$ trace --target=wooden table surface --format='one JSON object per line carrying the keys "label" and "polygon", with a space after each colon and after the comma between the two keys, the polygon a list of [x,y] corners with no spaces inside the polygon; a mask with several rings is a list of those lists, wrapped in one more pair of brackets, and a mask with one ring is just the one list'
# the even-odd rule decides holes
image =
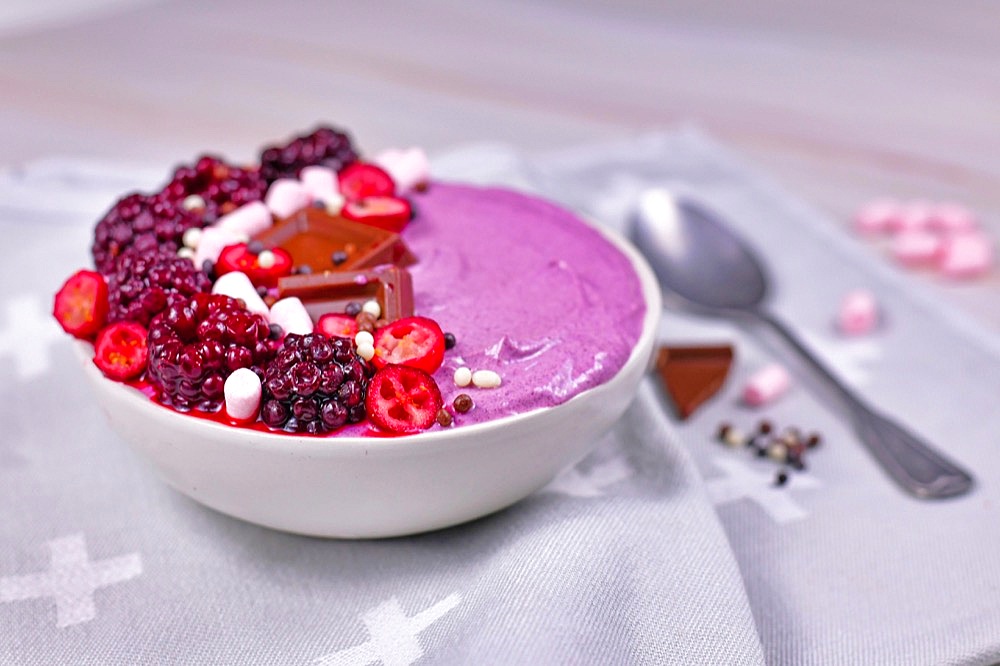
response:
{"label": "wooden table surface", "polygon": [[[1000,236],[1000,5],[995,0],[805,3],[783,0],[748,3],[567,0],[378,2],[154,2],[138,0],[6,0],[0,20],[0,165],[17,165],[38,157],[67,154],[172,165],[211,147],[235,159],[249,159],[260,144],[325,121],[350,128],[362,150],[417,143],[432,152],[472,141],[501,141],[531,151],[624,136],[688,123],[698,125],[815,206],[846,224],[859,203],[878,195],[960,201],[978,210],[995,238]],[[1000,270],[983,280],[957,286],[923,274],[911,279],[1000,333]]]}

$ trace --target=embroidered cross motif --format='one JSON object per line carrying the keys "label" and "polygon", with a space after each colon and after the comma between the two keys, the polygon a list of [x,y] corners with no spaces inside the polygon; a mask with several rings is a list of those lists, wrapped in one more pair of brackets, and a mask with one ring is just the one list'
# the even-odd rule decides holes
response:
{"label": "embroidered cross motif", "polygon": [[53,342],[63,338],[60,328],[53,318],[44,311],[37,296],[33,294],[23,294],[11,298],[6,305],[4,318],[7,324],[0,331],[0,356],[7,356],[13,359],[18,377],[29,380],[44,373],[50,366],[50,347]]}
{"label": "embroidered cross motif", "polygon": [[742,461],[726,457],[715,457],[712,462],[726,476],[709,479],[706,483],[706,489],[713,504],[720,505],[747,498],[758,505],[779,525],[804,518],[808,514],[794,500],[789,491],[804,489],[813,489],[821,486],[820,482],[807,474],[795,473],[790,476],[788,483],[780,487],[775,486],[771,475],[754,471]]}

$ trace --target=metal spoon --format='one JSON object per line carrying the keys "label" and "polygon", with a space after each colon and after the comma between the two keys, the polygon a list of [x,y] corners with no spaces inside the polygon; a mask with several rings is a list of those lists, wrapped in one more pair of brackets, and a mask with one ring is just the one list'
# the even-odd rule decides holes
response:
{"label": "metal spoon", "polygon": [[856,434],[892,479],[917,498],[936,499],[962,495],[975,484],[970,474],[898,424],[875,411],[826,367],[798,338],[795,333],[765,307],[768,283],[762,263],[742,240],[709,210],[688,199],[674,197],[668,190],[656,189],[644,193],[632,221],[631,234],[636,245],[647,258],[664,288],[680,297],[687,306],[705,313],[728,317],[755,319],[768,325],[786,341],[816,373],[825,380],[842,401],[850,415]]}

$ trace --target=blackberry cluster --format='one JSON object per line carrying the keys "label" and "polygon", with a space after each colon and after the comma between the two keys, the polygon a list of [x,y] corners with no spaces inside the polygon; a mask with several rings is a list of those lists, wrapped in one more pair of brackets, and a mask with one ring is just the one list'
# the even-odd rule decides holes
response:
{"label": "blackberry cluster", "polygon": [[116,270],[108,276],[109,292],[109,322],[126,320],[136,322],[147,328],[154,316],[171,306],[186,300],[197,293],[211,291],[211,282],[206,273],[196,268],[189,259],[178,257],[173,251],[159,250],[147,253],[132,249],[123,254],[118,260]]}
{"label": "blackberry cluster", "polygon": [[188,299],[171,305],[152,320],[148,335],[149,359],[147,378],[153,386],[160,390],[160,401],[183,412],[195,408],[209,412],[218,410],[223,403],[225,379],[238,368],[250,368],[261,374],[273,352],[269,339],[269,327],[261,316],[248,312],[240,301],[227,296],[199,293]]}
{"label": "blackberry cluster", "polygon": [[296,178],[303,167],[317,165],[325,166],[337,171],[357,160],[358,155],[348,134],[327,126],[316,129],[313,133],[297,137],[284,146],[268,146],[262,152],[260,158],[261,165],[260,172],[269,185],[279,178]]}
{"label": "blackberry cluster", "polygon": [[267,185],[257,168],[243,168],[232,166],[217,156],[205,155],[199,158],[194,165],[184,165],[176,169],[171,180],[160,193],[160,197],[179,206],[190,196],[197,195],[204,201],[204,208],[195,212],[201,214],[207,223],[213,222],[223,215],[245,204],[260,200],[264,197]]}
{"label": "blackberry cluster", "polygon": [[133,193],[119,200],[96,225],[91,251],[98,271],[107,276],[115,271],[118,260],[127,250],[133,249],[141,253],[150,253],[160,249],[175,252],[181,247],[183,234],[188,228],[205,226],[201,217],[179,205],[157,196],[150,196],[138,193]]}
{"label": "blackberry cluster", "polygon": [[321,334],[296,335],[288,334],[274,359],[268,366],[264,376],[261,418],[268,427],[287,431],[317,434],[333,431],[347,423],[357,423],[365,418],[365,393],[374,369],[354,352],[352,341],[346,338],[328,338]]}

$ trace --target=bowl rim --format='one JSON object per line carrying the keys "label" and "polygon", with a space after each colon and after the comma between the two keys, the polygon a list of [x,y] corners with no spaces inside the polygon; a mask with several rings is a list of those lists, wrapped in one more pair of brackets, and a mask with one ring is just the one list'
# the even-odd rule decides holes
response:
{"label": "bowl rim", "polygon": [[[403,435],[326,437],[272,432],[230,426],[207,419],[192,417],[155,402],[135,387],[107,379],[93,363],[93,343],[83,340],[74,340],[76,351],[92,380],[104,382],[107,390],[112,391],[152,421],[183,419],[177,422],[186,428],[196,427],[225,436],[226,444],[238,447],[258,448],[264,445],[276,453],[299,453],[310,456],[332,456],[349,455],[353,452],[368,454],[377,450],[380,454],[415,453],[432,444],[448,445],[453,441],[474,441],[476,435],[534,418],[543,413],[555,415],[573,409],[572,405],[617,385],[637,364],[647,364],[657,333],[662,310],[662,297],[658,281],[644,256],[620,233],[581,216],[581,220],[599,233],[628,259],[638,280],[646,308],[640,333],[626,361],[613,376],[603,383],[588,389],[557,405],[539,408],[457,428],[428,431]],[[335,440],[336,446],[331,446],[330,439]]]}

